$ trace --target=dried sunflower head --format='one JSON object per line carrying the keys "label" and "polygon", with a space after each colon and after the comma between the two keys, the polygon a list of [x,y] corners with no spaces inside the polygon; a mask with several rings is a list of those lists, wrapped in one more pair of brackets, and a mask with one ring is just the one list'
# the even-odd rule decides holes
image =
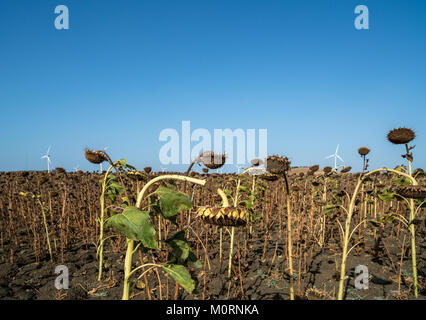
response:
{"label": "dried sunflower head", "polygon": [[144,168],[144,172],[148,174],[151,173],[152,169],[150,166],[148,166]]}
{"label": "dried sunflower head", "polygon": [[344,167],[341,171],[341,173],[345,173],[349,172],[352,168],[351,166],[346,166],[348,167]]}
{"label": "dried sunflower head", "polygon": [[263,164],[263,160],[261,159],[255,158],[257,159],[252,159],[251,162],[252,165],[256,167],[262,164]]}
{"label": "dried sunflower head", "polygon": [[314,165],[310,167],[309,166],[309,170],[312,174],[319,170],[319,165]]}
{"label": "dried sunflower head", "polygon": [[417,199],[421,199],[426,198],[426,188],[420,185],[404,185],[406,186],[401,186],[397,189],[397,193],[402,196],[406,198]]}
{"label": "dried sunflower head", "polygon": [[212,151],[206,151],[201,154],[200,159],[200,160],[207,168],[212,169],[216,169],[220,168],[225,164],[226,158],[226,154],[216,154]]}
{"label": "dried sunflower head", "polygon": [[422,168],[418,168],[414,170],[412,174],[414,175],[412,176],[424,176],[425,174],[424,170]]}
{"label": "dried sunflower head", "polygon": [[358,149],[358,153],[362,156],[366,156],[370,151],[371,150],[367,147],[361,147]]}
{"label": "dried sunflower head", "polygon": [[197,217],[201,218],[205,223],[221,226],[232,226],[237,227],[246,225],[249,214],[245,208],[241,207],[199,207],[197,211]]}
{"label": "dried sunflower head", "polygon": [[329,166],[327,166],[323,168],[323,171],[327,174],[332,172],[332,168]]}
{"label": "dried sunflower head", "polygon": [[408,128],[397,128],[399,129],[394,129],[389,132],[387,136],[387,138],[391,143],[396,144],[406,144],[413,140],[415,137],[415,133],[412,129]]}
{"label": "dried sunflower head", "polygon": [[55,167],[55,171],[58,173],[66,173],[66,170],[65,169],[61,167],[57,167],[56,169]]}
{"label": "dried sunflower head", "polygon": [[90,162],[94,164],[99,164],[103,162],[108,160],[102,151],[94,151],[87,148],[85,150],[85,158]]}
{"label": "dried sunflower head", "polygon": [[268,156],[266,162],[266,169],[269,173],[274,174],[282,174],[289,170],[291,162],[289,161],[287,157],[279,157],[278,155],[274,155],[272,156]]}
{"label": "dried sunflower head", "polygon": [[129,171],[128,173],[127,171],[127,176],[132,179],[135,180],[139,181],[143,181],[147,179],[145,175],[138,171],[134,172],[133,171]]}

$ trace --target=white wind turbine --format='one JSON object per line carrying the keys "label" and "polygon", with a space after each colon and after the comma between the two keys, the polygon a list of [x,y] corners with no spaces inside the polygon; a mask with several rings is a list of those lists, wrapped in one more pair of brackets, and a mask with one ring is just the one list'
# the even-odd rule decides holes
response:
{"label": "white wind turbine", "polygon": [[48,173],[50,173],[50,166],[51,162],[50,155],[51,146],[50,145],[45,155],[40,158],[41,159],[42,159],[46,158],[47,159],[47,163]]}
{"label": "white wind turbine", "polygon": [[[98,165],[100,165],[100,173],[104,172],[103,171],[102,162]],[[108,146],[103,149],[105,152],[109,147]]]}
{"label": "white wind turbine", "polygon": [[343,163],[344,161],[338,154],[339,145],[338,143],[335,153],[326,157],[326,159],[333,158],[334,156],[334,170],[336,170],[338,168],[337,163],[337,159],[341,160]]}

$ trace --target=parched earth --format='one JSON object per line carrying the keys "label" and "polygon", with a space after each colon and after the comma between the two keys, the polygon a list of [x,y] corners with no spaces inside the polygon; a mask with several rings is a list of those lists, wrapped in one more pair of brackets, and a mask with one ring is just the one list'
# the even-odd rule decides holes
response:
{"label": "parched earth", "polygon": [[[122,292],[124,252],[114,252],[110,246],[105,249],[105,269],[102,281],[98,281],[98,264],[95,245],[77,244],[65,252],[63,265],[69,268],[69,289],[55,289],[55,280],[58,276],[55,272],[55,267],[63,263],[49,261],[49,254],[43,254],[40,263],[34,263],[34,258],[24,247],[16,256],[14,263],[6,262],[0,264],[0,299],[72,300],[89,299],[121,299]],[[246,260],[242,257],[238,260],[238,252],[234,255],[232,279],[227,280],[228,255],[229,245],[224,243],[224,261],[220,264],[218,248],[212,245],[209,250],[210,270],[205,262],[205,268],[191,271],[197,280],[197,293],[190,295],[179,288],[177,299],[247,299],[251,300],[262,299],[289,299],[289,278],[286,272],[286,262],[283,256],[283,248],[272,238],[269,242],[265,263],[261,261],[263,243],[249,241]],[[345,298],[351,300],[360,300],[415,299],[411,293],[412,284],[411,257],[408,249],[403,260],[401,287],[398,293],[398,278],[400,255],[400,249],[396,244],[397,240],[385,239],[386,251],[375,256],[371,249],[365,248],[359,254],[355,252],[348,260]],[[314,253],[303,276],[304,286],[298,291],[298,278],[294,279],[298,299],[331,299],[337,295],[338,275],[337,270],[340,254],[338,248],[328,248]],[[425,263],[426,244],[424,239],[418,244],[419,260],[419,278],[420,294],[418,299],[426,300]],[[368,289],[361,290],[354,288],[355,268],[358,264],[368,266],[369,278]],[[162,282],[162,299],[175,299],[174,281],[169,280],[169,294],[165,294],[167,278],[160,270],[159,275]],[[151,299],[159,299],[159,288],[156,274],[152,271],[147,278],[150,289]],[[132,291],[133,299],[148,299],[147,292],[144,282],[135,282]],[[135,266],[141,262],[136,254],[133,261]],[[277,248],[275,262],[271,264],[275,248]],[[306,292],[307,288],[315,288],[306,294],[301,296],[301,292]],[[297,271],[298,259],[293,263]],[[204,284],[204,272],[206,275]]]}

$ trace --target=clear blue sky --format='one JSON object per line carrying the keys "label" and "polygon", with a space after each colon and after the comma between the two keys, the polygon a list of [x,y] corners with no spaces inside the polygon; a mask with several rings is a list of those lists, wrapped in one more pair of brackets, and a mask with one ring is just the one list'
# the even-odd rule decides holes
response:
{"label": "clear blue sky", "polygon": [[[162,144],[157,137],[164,127],[180,130],[181,120],[190,120],[192,128],[268,129],[268,151],[288,156],[294,165],[331,165],[332,161],[323,159],[340,144],[340,154],[347,164],[359,170],[361,161],[356,149],[365,145],[371,148],[370,158],[371,168],[392,167],[403,162],[403,148],[386,142],[386,133],[394,127],[409,126],[417,131],[414,167],[426,167],[426,0],[412,0],[337,0],[287,1],[235,0],[67,1],[1,0],[0,5],[0,170],[46,170],[46,162],[39,159],[52,144],[52,166],[70,169],[78,165],[82,170],[94,170],[98,168],[84,160],[83,149],[87,147],[98,149],[108,146],[112,159],[127,158],[129,162],[141,168],[150,164],[155,170],[161,167],[158,156]],[[355,30],[354,25],[354,8],[360,4],[368,5],[370,13],[370,30]],[[70,30],[54,29],[54,8],[61,4],[67,5],[70,12]],[[182,169],[182,166],[168,166],[169,170]]]}

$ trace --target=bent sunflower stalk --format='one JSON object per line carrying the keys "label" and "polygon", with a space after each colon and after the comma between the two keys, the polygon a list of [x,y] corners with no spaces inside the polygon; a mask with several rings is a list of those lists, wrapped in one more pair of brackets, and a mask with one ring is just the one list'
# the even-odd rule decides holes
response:
{"label": "bent sunflower stalk", "polygon": [[[130,277],[135,270],[132,271],[132,261],[133,255],[137,249],[134,248],[134,240],[127,238],[126,239],[127,246],[124,267],[124,283],[122,300],[128,300],[130,291]],[[136,204],[136,208],[140,208],[145,194],[149,187],[155,183],[164,180],[178,180],[182,181],[189,182],[203,186],[206,184],[206,180],[198,179],[186,176],[174,175],[163,175],[150,180],[142,189],[138,195]],[[229,205],[227,198],[223,191],[221,189],[217,189],[218,194],[221,196],[223,203],[223,207],[228,207]]]}
{"label": "bent sunflower stalk", "polygon": [[[347,259],[349,252],[356,246],[354,246],[348,250],[348,246],[352,235],[355,230],[360,224],[357,225],[354,230],[350,231],[351,225],[351,221],[352,217],[355,207],[355,201],[358,193],[361,186],[364,181],[368,176],[381,171],[385,171],[394,173],[410,179],[413,185],[418,185],[417,180],[410,175],[396,170],[384,168],[380,168],[372,171],[363,175],[359,177],[358,182],[356,186],[350,201],[349,207],[347,211],[347,216],[345,224],[344,238],[341,267],[340,272],[339,288],[338,295],[338,300],[343,300],[343,296],[346,264]],[[410,224],[410,229],[411,236],[412,258],[413,268],[414,286],[415,294],[417,294],[417,279],[416,260],[415,237],[415,231],[414,224]],[[413,221],[415,213],[413,201],[410,201],[410,220]]]}

